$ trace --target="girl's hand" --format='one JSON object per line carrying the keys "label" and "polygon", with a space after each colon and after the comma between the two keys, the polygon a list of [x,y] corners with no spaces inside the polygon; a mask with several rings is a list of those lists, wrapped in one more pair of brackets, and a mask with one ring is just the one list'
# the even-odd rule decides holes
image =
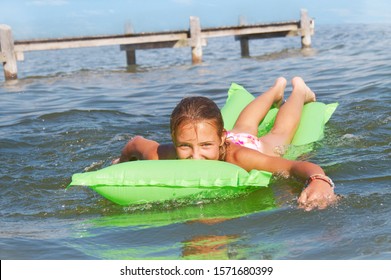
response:
{"label": "girl's hand", "polygon": [[306,209],[304,210],[309,211],[315,209],[324,209],[328,206],[336,202],[338,198],[335,194],[333,188],[328,183],[321,180],[313,180],[302,192],[298,199],[299,208]]}

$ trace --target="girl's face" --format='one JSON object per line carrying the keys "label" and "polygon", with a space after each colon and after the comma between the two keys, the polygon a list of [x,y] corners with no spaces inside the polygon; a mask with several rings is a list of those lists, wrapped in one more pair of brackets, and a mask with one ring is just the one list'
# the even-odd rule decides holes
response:
{"label": "girl's face", "polygon": [[177,155],[179,159],[195,159],[218,160],[220,155],[220,147],[224,142],[224,136],[220,137],[217,133],[216,128],[212,123],[206,122],[198,122],[194,123],[190,122],[186,123],[179,125],[176,131],[174,142],[176,150]]}

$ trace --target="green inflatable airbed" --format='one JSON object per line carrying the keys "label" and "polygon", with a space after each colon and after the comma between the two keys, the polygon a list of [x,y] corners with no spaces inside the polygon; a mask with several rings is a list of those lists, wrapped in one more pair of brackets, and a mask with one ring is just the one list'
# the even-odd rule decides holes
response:
{"label": "green inflatable airbed", "polygon": [[[226,162],[218,161],[192,160],[151,160],[147,161],[133,161],[110,166],[97,171],[74,174],[69,186],[88,186],[104,197],[122,206],[178,200],[196,201],[207,199],[220,199],[229,198],[249,192],[269,184],[272,174],[268,172],[255,170],[248,172],[240,167]],[[313,102],[305,105],[303,111],[299,127],[292,142],[292,146],[303,146],[317,141],[323,138],[324,125],[329,119],[339,104],[335,103],[326,105],[319,102]],[[254,99],[253,95],[241,86],[233,83],[229,89],[227,101],[221,110],[227,131],[232,129],[237,118],[244,107]],[[258,136],[264,135],[272,128],[278,109],[274,108],[270,110],[259,126]],[[308,150],[298,149],[299,153],[290,153],[289,158],[294,158]]]}

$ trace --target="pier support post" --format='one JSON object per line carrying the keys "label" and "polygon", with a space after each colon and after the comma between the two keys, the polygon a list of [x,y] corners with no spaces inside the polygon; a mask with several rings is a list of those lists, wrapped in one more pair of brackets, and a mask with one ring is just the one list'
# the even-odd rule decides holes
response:
{"label": "pier support post", "polygon": [[[248,57],[250,56],[249,45],[249,38],[244,36],[240,36],[241,55],[243,57]],[[244,16],[240,16],[239,21],[239,26],[243,26],[247,24],[246,18]]]}
{"label": "pier support post", "polygon": [[[126,53],[127,66],[131,66],[136,65],[136,50],[134,49],[128,49],[127,48]],[[128,23],[125,26],[125,34],[130,34],[134,33],[133,27],[132,24]]]}
{"label": "pier support post", "polygon": [[190,19],[190,41],[192,56],[192,63],[194,64],[201,63],[202,61],[202,43],[201,30],[200,19],[197,17],[191,16]]}
{"label": "pier support post", "polygon": [[136,64],[136,50],[127,50],[126,53],[127,66],[131,66]]}
{"label": "pier support post", "polygon": [[8,25],[0,24],[0,55],[3,66],[5,80],[10,80],[17,79],[17,64],[16,57],[14,49],[14,42],[11,29]]}
{"label": "pier support post", "polygon": [[242,37],[240,40],[241,52],[241,56],[244,57],[248,57],[250,56],[249,47],[249,39],[245,37]]}
{"label": "pier support post", "polygon": [[301,42],[302,48],[306,48],[311,47],[311,20],[309,16],[308,15],[307,10],[303,9],[301,11],[300,27],[301,31]]}

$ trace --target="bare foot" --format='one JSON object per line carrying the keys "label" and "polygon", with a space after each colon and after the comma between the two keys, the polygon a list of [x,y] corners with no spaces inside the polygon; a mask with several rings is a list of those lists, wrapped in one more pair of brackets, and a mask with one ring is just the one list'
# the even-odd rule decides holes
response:
{"label": "bare foot", "polygon": [[314,92],[305,84],[304,80],[300,77],[294,77],[292,80],[292,84],[295,89],[300,89],[300,93],[301,92],[305,93],[305,103],[314,102],[316,101],[316,96]]}
{"label": "bare foot", "polygon": [[284,91],[286,87],[287,82],[285,78],[284,77],[281,77],[277,78],[274,85],[272,86],[278,89],[274,99],[274,104],[273,102],[274,107],[278,108],[283,104],[284,100]]}

